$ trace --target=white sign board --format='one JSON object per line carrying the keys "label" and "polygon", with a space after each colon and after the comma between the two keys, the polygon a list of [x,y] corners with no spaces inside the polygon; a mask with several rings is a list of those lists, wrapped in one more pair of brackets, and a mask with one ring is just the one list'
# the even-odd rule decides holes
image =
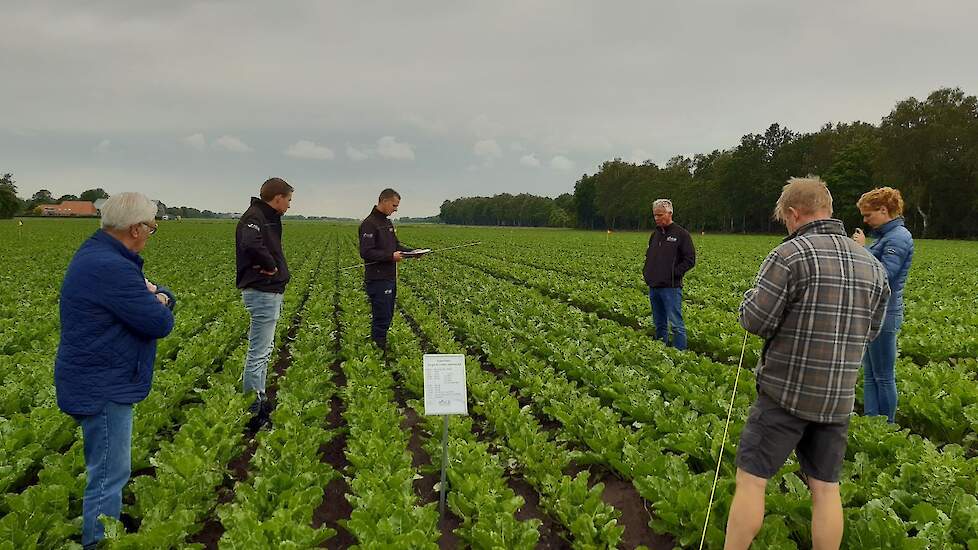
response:
{"label": "white sign board", "polygon": [[424,389],[424,406],[426,415],[467,415],[467,396],[464,355],[460,354],[424,354],[423,359]]}

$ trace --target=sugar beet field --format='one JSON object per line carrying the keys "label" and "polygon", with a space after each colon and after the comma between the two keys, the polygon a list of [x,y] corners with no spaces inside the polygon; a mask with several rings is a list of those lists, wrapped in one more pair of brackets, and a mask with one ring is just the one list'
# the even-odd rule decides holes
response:
{"label": "sugar beet field", "polygon": [[[153,391],[135,408],[131,482],[126,486],[122,522],[108,527],[108,548],[636,548],[698,548],[744,334],[737,324],[736,308],[777,237],[695,235],[699,263],[686,279],[684,308],[691,350],[679,353],[652,340],[647,290],[640,275],[648,234],[421,226],[399,228],[404,244],[435,249],[481,240],[481,244],[402,263],[388,360],[369,343],[369,314],[360,269],[342,269],[358,263],[355,226],[286,221],[284,243],[292,271],[269,374],[273,429],[248,433],[248,399],[239,390],[249,320],[234,283],[234,223],[163,221],[144,252],[147,277],[172,288],[178,298],[176,329],[159,343]],[[900,336],[898,427],[885,424],[885,417],[853,417],[842,483],[847,548],[978,548],[978,243],[919,240],[907,287],[906,321]],[[84,476],[81,431],[55,404],[52,374],[58,339],[58,289],[70,256],[96,228],[96,220],[27,220],[0,224],[0,502],[0,549],[79,547]],[[447,516],[439,519],[437,485],[441,456],[441,418],[423,416],[421,357],[425,353],[465,353],[470,416],[450,418]],[[810,498],[793,459],[769,485],[766,521],[754,548],[810,548]],[[720,548],[733,489],[735,445],[755,391],[750,369],[742,372],[705,547]],[[749,339],[744,366],[753,367],[762,342]]]}

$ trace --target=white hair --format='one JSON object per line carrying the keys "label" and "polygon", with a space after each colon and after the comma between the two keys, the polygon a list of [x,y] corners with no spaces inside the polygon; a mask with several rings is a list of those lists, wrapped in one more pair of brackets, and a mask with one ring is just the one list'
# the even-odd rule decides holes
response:
{"label": "white hair", "polygon": [[673,213],[673,205],[670,199],[661,198],[654,201],[653,204],[653,210],[658,209],[664,209],[668,212]]}
{"label": "white hair", "polygon": [[110,196],[101,207],[101,228],[106,229],[122,230],[134,225],[154,220],[158,210],[156,204],[140,193],[134,192],[125,192]]}

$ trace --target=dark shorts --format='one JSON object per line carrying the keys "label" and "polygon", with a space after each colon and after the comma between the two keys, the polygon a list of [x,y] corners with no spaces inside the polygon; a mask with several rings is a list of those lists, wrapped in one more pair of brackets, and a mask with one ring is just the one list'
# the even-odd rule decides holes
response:
{"label": "dark shorts", "polygon": [[765,394],[758,392],[758,397],[750,410],[746,424],[741,434],[736,459],[737,466],[748,473],[766,479],[773,477],[784,464],[791,452],[795,451],[802,470],[807,476],[821,481],[834,483],[839,481],[847,444],[849,422],[826,424],[805,420],[791,414]]}

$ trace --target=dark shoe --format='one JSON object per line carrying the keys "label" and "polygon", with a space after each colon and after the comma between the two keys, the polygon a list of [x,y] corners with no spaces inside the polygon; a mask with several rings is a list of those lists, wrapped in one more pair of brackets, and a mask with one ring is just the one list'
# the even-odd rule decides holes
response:
{"label": "dark shoe", "polygon": [[387,343],[386,339],[376,338],[374,338],[373,341],[374,343],[381,351],[386,352],[387,350]]}
{"label": "dark shoe", "polygon": [[247,410],[250,414],[255,415],[259,413],[262,408],[263,400],[257,395],[255,399],[249,406]]}
{"label": "dark shoe", "polygon": [[259,395],[249,407],[247,411],[253,415],[247,425],[249,431],[256,432],[261,429],[264,425],[270,425],[270,420],[269,416],[270,410],[270,406],[267,399],[263,399]]}

